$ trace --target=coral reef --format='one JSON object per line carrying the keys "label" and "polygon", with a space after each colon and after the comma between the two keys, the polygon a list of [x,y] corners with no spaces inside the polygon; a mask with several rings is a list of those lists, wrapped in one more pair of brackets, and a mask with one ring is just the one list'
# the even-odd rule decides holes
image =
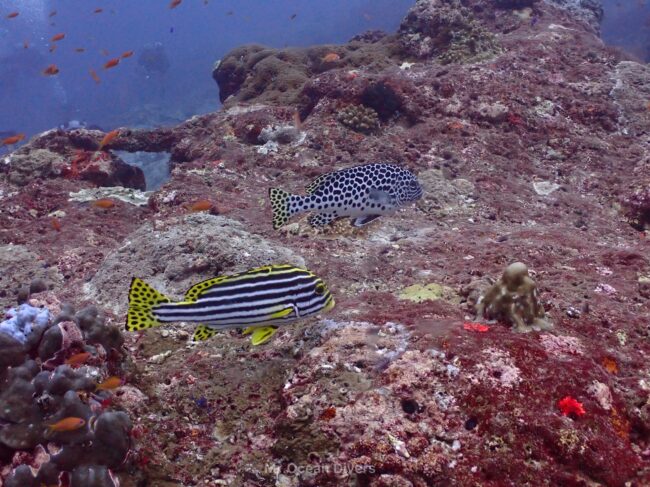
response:
{"label": "coral reef", "polygon": [[121,371],[123,338],[117,328],[107,324],[104,315],[92,306],[75,313],[71,306],[57,304],[41,308],[43,287],[32,281],[32,295],[28,302],[7,311],[7,319],[0,323],[0,341],[2,352],[0,375],[0,405],[2,425],[0,429],[0,457],[4,466],[0,472],[0,477],[7,486],[22,486],[59,485],[66,479],[67,485],[109,487],[119,485],[110,469],[122,467],[131,445],[131,422],[127,414],[110,408],[113,391],[100,391],[98,384],[104,377]]}
{"label": "coral reef", "polygon": [[[194,117],[175,126],[139,130],[123,128],[106,151],[96,151],[104,133],[85,129],[46,132],[3,158],[22,162],[0,167],[0,304],[8,308],[23,304],[50,311],[46,329],[28,317],[35,311],[18,307],[4,327],[25,338],[25,344],[0,331],[1,394],[24,394],[0,427],[21,434],[0,436],[3,481],[10,486],[28,485],[64,470],[67,483],[110,485],[112,475],[123,485],[202,486],[481,485],[650,485],[650,340],[650,272],[644,190],[648,181],[650,68],[604,45],[597,35],[597,1],[487,2],[483,0],[432,0],[416,2],[396,34],[365,33],[345,44],[292,49],[245,46],[229,52],[214,70],[224,101],[223,110]],[[254,348],[238,329],[220,333],[208,342],[194,344],[182,323],[120,338],[110,327],[123,327],[129,281],[137,275],[176,299],[199,280],[272,262],[305,265],[325,279],[338,304],[324,319],[315,317],[277,331],[273,342]],[[417,174],[424,192],[416,207],[358,229],[342,223],[317,232],[301,219],[274,231],[267,188],[280,187],[301,195],[310,181],[333,170],[376,161],[404,165]],[[152,192],[125,191],[143,183],[137,171],[122,179],[102,160],[108,185],[81,175],[100,157],[115,160],[121,151],[169,154],[169,179]],[[473,322],[476,304],[507,266],[519,260],[535,271],[517,273],[521,295],[500,280],[505,296],[486,299],[503,319],[539,325],[543,308],[555,325],[542,333],[513,333],[511,327]],[[363,106],[376,111],[382,130],[369,134],[352,131],[336,119],[342,107]],[[45,415],[46,394],[83,428],[41,437],[64,417]],[[95,388],[105,377],[127,379],[113,394]],[[462,62],[441,63],[455,41]],[[69,464],[62,452],[79,453],[86,465]],[[38,425],[34,438],[24,433],[27,415]],[[98,461],[94,441],[113,443]],[[94,205],[100,198],[111,198],[109,208]],[[521,314],[507,309],[519,301]],[[104,313],[109,330],[98,326]]]}
{"label": "coral reef", "polygon": [[503,273],[502,277],[480,297],[477,303],[477,318],[480,320],[484,318],[502,320],[512,325],[514,330],[520,332],[525,332],[533,330],[542,330],[552,328],[552,324],[547,318],[537,290],[536,285],[530,276],[526,265],[519,261],[508,266]]}
{"label": "coral reef", "polygon": [[337,117],[340,122],[347,127],[357,132],[365,133],[367,134],[375,132],[379,129],[379,118],[376,111],[370,108],[360,105],[350,105],[341,109]]}

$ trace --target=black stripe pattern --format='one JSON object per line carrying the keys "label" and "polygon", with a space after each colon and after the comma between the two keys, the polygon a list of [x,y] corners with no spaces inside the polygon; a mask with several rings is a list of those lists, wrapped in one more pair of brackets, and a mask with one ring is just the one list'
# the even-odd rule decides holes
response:
{"label": "black stripe pattern", "polygon": [[[333,298],[322,280],[308,270],[284,265],[254,269],[248,272],[216,279],[213,284],[206,282],[198,292],[187,293],[185,301],[174,303],[162,303],[153,307],[153,315],[161,322],[196,322],[220,329],[242,327],[260,324],[270,324],[279,325],[312,315],[333,306]],[[192,300],[188,300],[187,296],[197,296]]]}

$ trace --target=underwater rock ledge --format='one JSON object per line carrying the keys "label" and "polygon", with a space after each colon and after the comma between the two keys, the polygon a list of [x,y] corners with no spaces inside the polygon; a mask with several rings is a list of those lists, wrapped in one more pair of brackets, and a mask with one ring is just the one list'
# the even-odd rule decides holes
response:
{"label": "underwater rock ledge", "polygon": [[[122,486],[389,486],[650,485],[650,244],[647,211],[650,71],[598,39],[599,2],[589,1],[416,1],[396,33],[359,35],[348,43],[290,50],[244,45],[225,55],[214,72],[225,108],[171,127],[148,130],[124,129],[101,151],[102,131],[46,131],[0,162],[0,301],[4,307],[31,306],[14,312],[0,328],[0,401],[11,406],[0,425],[0,475],[5,485],[35,482],[58,485],[60,470],[82,486],[93,475],[107,486],[114,476]],[[122,335],[131,277],[141,277],[177,298],[200,280],[272,262],[305,265],[326,281],[338,304],[328,315],[281,328],[269,342],[255,348],[237,329],[220,333],[204,342],[192,344],[190,328],[176,324]],[[371,162],[397,163],[416,174],[425,193],[416,204],[357,229],[344,220],[317,231],[300,218],[274,231],[267,190],[278,187],[300,195],[314,178],[334,170]],[[504,269],[515,261],[526,265],[523,300],[531,304],[527,318],[551,321],[554,328],[517,333],[500,317],[517,294],[500,299]],[[170,178],[158,190],[145,194],[141,172],[124,172],[113,151],[170,152]],[[85,425],[44,438],[28,434],[30,421],[48,428],[74,428],[80,421],[51,426],[65,417],[84,419]],[[112,393],[95,389],[113,375],[128,380]],[[493,309],[480,321],[476,314],[486,294]],[[79,354],[89,353],[87,365],[64,364]],[[58,415],[44,415],[48,394]],[[79,453],[82,465],[69,460],[68,452]]]}

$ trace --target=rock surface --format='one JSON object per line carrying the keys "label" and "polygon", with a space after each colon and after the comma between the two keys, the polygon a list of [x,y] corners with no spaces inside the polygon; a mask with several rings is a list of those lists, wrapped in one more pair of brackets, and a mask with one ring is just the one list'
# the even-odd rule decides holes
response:
{"label": "rock surface", "polygon": [[[235,329],[198,344],[187,343],[192,330],[179,324],[127,337],[126,346],[133,361],[135,390],[127,389],[116,403],[132,419],[134,444],[128,470],[119,473],[122,485],[388,486],[650,485],[650,327],[649,161],[649,69],[604,46],[597,36],[597,2],[417,1],[395,34],[367,33],[344,45],[291,50],[246,45],[226,55],[214,72],[225,106],[222,111],[193,118],[173,128],[123,131],[104,152],[113,160],[110,150],[170,152],[171,178],[143,206],[114,198],[114,206],[103,208],[69,195],[95,188],[100,181],[45,172],[40,164],[17,179],[3,169],[0,179],[0,240],[6,263],[9,242],[23,250],[35,271],[59,297],[81,306],[90,298],[108,308],[110,322],[123,323],[130,277],[139,276],[176,297],[197,280],[278,259],[306,265],[326,281],[338,304],[330,314],[281,329],[268,344],[255,348]],[[334,169],[378,161],[402,164],[420,176],[425,193],[418,204],[356,230],[344,220],[318,232],[299,219],[274,232],[267,194],[270,186],[300,193],[313,178]],[[527,265],[553,329],[515,334],[506,323],[474,323],[476,300],[517,260]],[[66,169],[79,149],[94,154],[103,134],[79,129],[66,135],[46,133],[9,157],[47,151],[60,155]],[[363,133],[341,122],[341,112],[375,111],[378,128]],[[568,396],[582,405],[583,415],[565,413],[559,403]],[[13,300],[15,283],[2,278],[4,296]],[[207,201],[210,214],[192,215],[196,203]],[[332,52],[339,60],[322,61]]]}

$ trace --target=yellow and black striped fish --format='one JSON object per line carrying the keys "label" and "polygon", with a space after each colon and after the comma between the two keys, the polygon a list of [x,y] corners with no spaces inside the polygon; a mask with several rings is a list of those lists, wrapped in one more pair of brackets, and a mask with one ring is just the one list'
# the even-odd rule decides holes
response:
{"label": "yellow and black striped fish", "polygon": [[175,302],[157,291],[139,278],[133,278],[130,288],[126,327],[127,331],[137,331],[170,322],[191,322],[200,323],[193,336],[194,341],[206,340],[221,330],[246,327],[245,334],[252,333],[252,344],[259,345],[270,339],[280,325],[332,309],[334,305],[334,299],[324,282],[310,271],[288,265],[271,265],[252,269],[242,273],[209,279],[193,286],[186,292],[184,300]]}

